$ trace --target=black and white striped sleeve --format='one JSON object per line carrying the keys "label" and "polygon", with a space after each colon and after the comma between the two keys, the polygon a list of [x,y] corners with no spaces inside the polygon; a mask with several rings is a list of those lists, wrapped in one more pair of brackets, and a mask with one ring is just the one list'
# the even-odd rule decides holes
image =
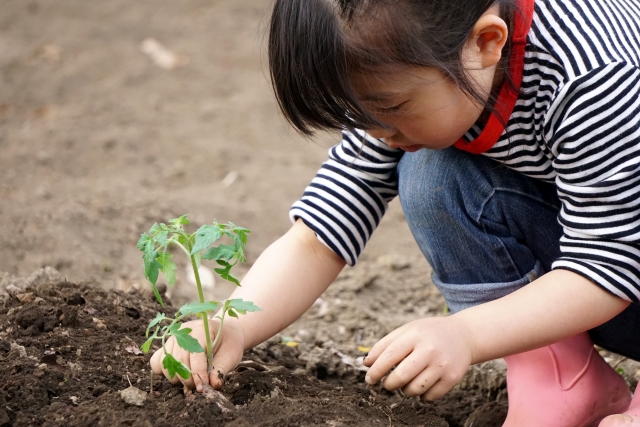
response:
{"label": "black and white striped sleeve", "polygon": [[560,242],[561,256],[552,267],[570,270],[586,277],[619,297],[636,302],[640,301],[640,72],[637,67],[624,63],[613,63],[598,68],[572,80],[560,89],[548,113],[545,128],[545,137],[555,157],[554,166],[557,172],[556,182],[562,205],[559,219],[564,231]]}
{"label": "black and white striped sleeve", "polygon": [[371,137],[363,131],[343,131],[342,142],[329,150],[329,157],[305,191],[302,198],[293,205],[290,211],[290,218],[294,221],[299,218],[316,233],[319,240],[344,259],[347,264],[354,265],[385,212],[389,201],[397,195],[397,182],[396,167],[404,151],[389,148],[381,141]]}

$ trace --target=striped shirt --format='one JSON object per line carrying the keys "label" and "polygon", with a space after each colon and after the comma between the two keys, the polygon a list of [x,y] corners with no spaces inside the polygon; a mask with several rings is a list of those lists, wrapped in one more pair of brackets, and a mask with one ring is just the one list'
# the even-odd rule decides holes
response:
{"label": "striped shirt", "polygon": [[[523,0],[523,16],[516,18],[510,74],[519,85],[519,91],[511,93],[504,87],[499,97],[507,107],[507,126],[498,125],[494,116],[484,127],[474,126],[455,146],[461,149],[490,157],[532,178],[555,183],[562,206],[558,217],[564,231],[560,241],[561,256],[552,267],[570,270],[588,278],[617,296],[637,303],[640,299],[640,2],[633,0]],[[330,150],[329,157],[306,190],[302,198],[291,207],[291,219],[301,218],[315,232],[319,239],[351,265],[355,263],[392,199],[397,195],[396,167],[404,152],[387,146],[363,131],[343,132],[342,142]]]}

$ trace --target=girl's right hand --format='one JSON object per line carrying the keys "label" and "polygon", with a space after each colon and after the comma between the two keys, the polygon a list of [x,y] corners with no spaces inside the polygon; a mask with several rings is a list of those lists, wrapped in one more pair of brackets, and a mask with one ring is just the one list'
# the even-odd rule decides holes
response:
{"label": "girl's right hand", "polygon": [[[170,338],[165,344],[167,350],[175,358],[191,369],[193,375],[186,380],[176,373],[171,379],[167,371],[163,366],[164,352],[162,348],[155,352],[150,361],[151,368],[155,374],[163,374],[171,383],[176,384],[181,382],[184,386],[201,392],[203,383],[209,385],[218,390],[224,386],[224,376],[238,365],[242,358],[244,350],[244,337],[239,327],[232,322],[225,322],[222,331],[222,335],[213,358],[213,367],[208,375],[206,353],[191,353],[179,347],[174,337]],[[204,329],[202,320],[198,319],[184,323],[183,328],[192,328],[191,336],[197,339],[204,349],[206,342]],[[219,322],[210,320],[209,325],[212,343],[218,328]]]}

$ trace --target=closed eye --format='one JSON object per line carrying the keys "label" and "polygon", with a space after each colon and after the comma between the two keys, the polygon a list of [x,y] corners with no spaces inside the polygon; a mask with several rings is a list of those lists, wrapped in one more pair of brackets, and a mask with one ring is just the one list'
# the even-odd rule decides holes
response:
{"label": "closed eye", "polygon": [[401,108],[401,107],[405,105],[408,101],[406,101],[399,104],[389,107],[378,107],[377,110],[381,113],[386,114],[390,114],[398,112]]}

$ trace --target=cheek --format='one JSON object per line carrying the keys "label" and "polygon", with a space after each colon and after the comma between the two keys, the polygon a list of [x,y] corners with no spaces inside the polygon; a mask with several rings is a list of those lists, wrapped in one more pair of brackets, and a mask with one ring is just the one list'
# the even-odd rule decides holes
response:
{"label": "cheek", "polygon": [[416,105],[413,110],[391,122],[399,132],[392,138],[395,143],[410,145],[417,144],[429,146],[435,148],[441,148],[454,144],[473,126],[482,111],[465,97],[457,96],[453,98],[442,96],[440,102]]}
{"label": "cheek", "polygon": [[[460,133],[461,124],[455,114],[451,113],[445,113],[442,109],[418,120],[413,120],[407,123],[403,130],[405,136],[417,143],[450,143],[454,143],[461,136]],[[468,129],[464,129],[463,134]]]}

